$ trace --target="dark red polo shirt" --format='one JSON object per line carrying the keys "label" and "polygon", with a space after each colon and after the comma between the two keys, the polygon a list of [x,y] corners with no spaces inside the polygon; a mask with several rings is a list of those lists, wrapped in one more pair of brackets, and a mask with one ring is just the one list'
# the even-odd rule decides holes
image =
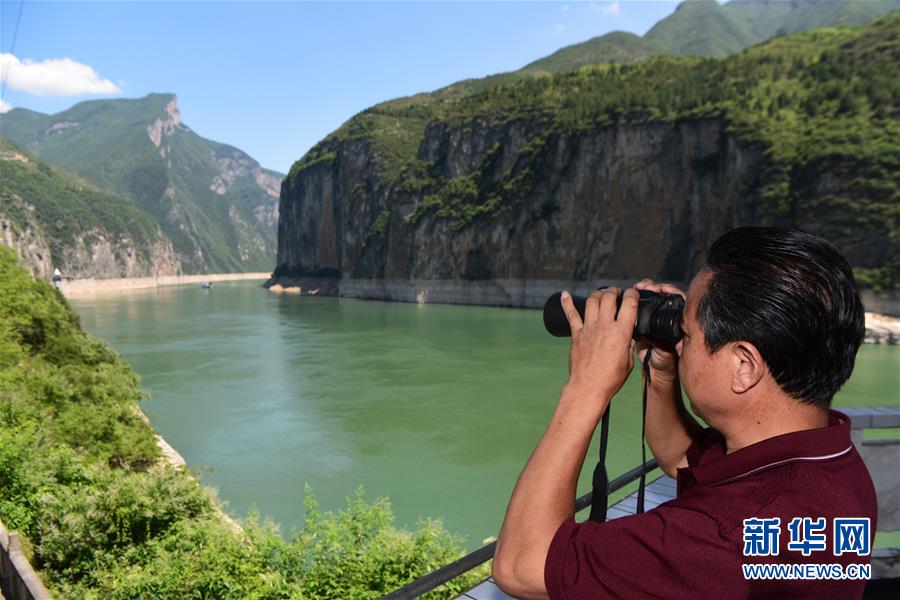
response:
{"label": "dark red polo shirt", "polygon": [[[726,455],[723,437],[717,431],[707,428],[687,451],[688,467],[677,470],[678,497],[646,513],[617,519],[606,523],[577,523],[571,518],[560,526],[551,544],[545,567],[545,582],[551,599],[642,598],[858,598],[863,594],[865,580],[747,580],[741,565],[753,563],[816,564],[869,564],[869,557],[851,553],[834,556],[833,518],[870,518],[870,545],[876,529],[876,497],[870,475],[850,439],[850,418],[831,410],[829,427],[776,436]],[[745,556],[744,520],[781,518],[777,556]],[[809,556],[787,547],[791,540],[787,525],[796,517],[826,518],[826,551],[811,550]]]}

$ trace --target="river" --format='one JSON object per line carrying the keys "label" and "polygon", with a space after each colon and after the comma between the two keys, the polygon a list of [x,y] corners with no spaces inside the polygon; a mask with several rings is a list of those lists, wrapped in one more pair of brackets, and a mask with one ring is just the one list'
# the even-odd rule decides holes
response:
{"label": "river", "polygon": [[[286,534],[302,524],[304,484],[309,484],[323,510],[337,509],[362,484],[368,500],[388,495],[400,526],[413,527],[418,517],[442,517],[448,529],[466,536],[465,547],[472,549],[497,532],[514,482],[546,426],[566,377],[568,341],[547,335],[538,310],[391,303],[267,293],[255,282],[227,282],[205,291],[194,285],[137,290],[120,295],[70,301],[85,329],[106,341],[133,365],[150,397],[141,404],[154,426],[228,503],[229,511],[242,517],[252,505],[281,524]],[[838,406],[895,405],[900,384],[900,347],[863,346],[855,373],[834,402]],[[640,388],[637,368],[612,406],[609,473],[613,477],[637,465],[640,459]],[[592,445],[578,491],[588,491],[597,449]]]}

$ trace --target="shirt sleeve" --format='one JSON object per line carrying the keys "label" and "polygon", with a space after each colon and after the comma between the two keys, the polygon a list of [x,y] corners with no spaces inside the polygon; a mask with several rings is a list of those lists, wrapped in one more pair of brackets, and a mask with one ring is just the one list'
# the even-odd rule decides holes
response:
{"label": "shirt sleeve", "polygon": [[718,525],[712,518],[695,511],[665,504],[644,514],[620,518],[604,523],[586,522],[578,525],[572,518],[562,524],[552,540],[545,565],[545,582],[550,598],[572,600],[608,598],[681,598],[746,596],[746,590],[739,559],[728,541],[720,536]]}

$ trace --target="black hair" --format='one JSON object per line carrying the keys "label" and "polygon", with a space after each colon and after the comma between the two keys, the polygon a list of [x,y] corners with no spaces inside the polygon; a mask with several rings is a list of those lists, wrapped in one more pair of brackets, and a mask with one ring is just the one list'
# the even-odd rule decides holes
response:
{"label": "black hair", "polygon": [[797,230],[772,227],[742,227],[728,232],[714,242],[706,254],[707,268],[712,274],[705,293],[698,304],[697,317],[709,353],[714,353],[730,342],[742,340],[752,343],[760,353],[774,379],[785,392],[803,402],[827,408],[835,394],[852,373],[856,355],[865,333],[863,306],[848,262],[834,246],[822,238]]}

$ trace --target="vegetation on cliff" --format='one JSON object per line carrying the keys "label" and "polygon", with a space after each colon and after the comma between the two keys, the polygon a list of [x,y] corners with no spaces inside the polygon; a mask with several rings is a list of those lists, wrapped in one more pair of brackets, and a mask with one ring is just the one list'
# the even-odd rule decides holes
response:
{"label": "vegetation on cliff", "polygon": [[[459,540],[445,530],[439,521],[424,521],[413,533],[395,528],[389,503],[383,498],[367,504],[360,490],[340,511],[322,513],[308,490],[305,526],[286,541],[274,525],[251,514],[239,531],[222,519],[214,493],[198,484],[190,475],[161,461],[152,429],[137,417],[136,404],[142,397],[136,374],[107,345],[80,330],[78,319],[55,289],[20,268],[11,250],[0,247],[0,521],[26,536],[26,550],[56,598],[376,598],[462,555]],[[453,597],[485,573],[484,569],[433,593],[433,597]]]}
{"label": "vegetation on cliff", "polygon": [[618,31],[564,48],[523,68],[520,72],[530,73],[570,71],[585,65],[605,63],[635,63],[659,55],[721,56],[735,53],[776,36],[819,28],[841,25],[865,24],[873,19],[898,8],[896,2],[889,0],[871,0],[864,2],[853,0],[831,0],[824,2],[813,0],[800,0],[773,2],[761,2],[757,0],[733,0],[721,5],[715,0],[689,0],[680,4],[672,14],[656,24],[642,37]]}
{"label": "vegetation on cliff", "polygon": [[[548,76],[521,78],[466,94],[448,94],[446,90],[385,102],[359,113],[321,142],[291,170],[294,178],[327,156],[330,165],[340,160],[341,150],[349,143],[369,145],[379,170],[379,182],[368,182],[399,194],[413,190],[425,195],[410,219],[420,218],[425,210],[452,221],[456,229],[503,212],[505,195],[479,181],[478,168],[450,180],[440,176],[419,154],[427,130],[439,125],[454,132],[477,126],[495,127],[519,122],[528,124],[533,136],[527,152],[539,154],[544,143],[554,136],[583,134],[624,123],[675,123],[683,119],[723,118],[741,139],[760,148],[767,160],[762,190],[770,220],[789,225],[801,214],[827,209],[842,218],[826,224],[827,233],[849,245],[882,244],[896,247],[900,239],[897,220],[900,195],[900,12],[894,12],[864,27],[837,27],[779,37],[726,58],[656,57],[634,65],[602,64]],[[895,258],[854,265],[865,285],[890,288],[900,284],[900,262]],[[838,185],[824,193],[819,189],[824,180],[835,180]]]}
{"label": "vegetation on cliff", "polygon": [[47,242],[56,266],[66,269],[66,260],[80,239],[90,245],[90,237],[101,235],[115,247],[125,242],[136,250],[139,261],[147,265],[147,273],[151,273],[151,248],[162,237],[159,227],[151,217],[126,200],[109,192],[104,191],[75,175],[54,167],[20,149],[5,138],[0,138],[0,215],[7,217],[20,231],[33,227]]}

